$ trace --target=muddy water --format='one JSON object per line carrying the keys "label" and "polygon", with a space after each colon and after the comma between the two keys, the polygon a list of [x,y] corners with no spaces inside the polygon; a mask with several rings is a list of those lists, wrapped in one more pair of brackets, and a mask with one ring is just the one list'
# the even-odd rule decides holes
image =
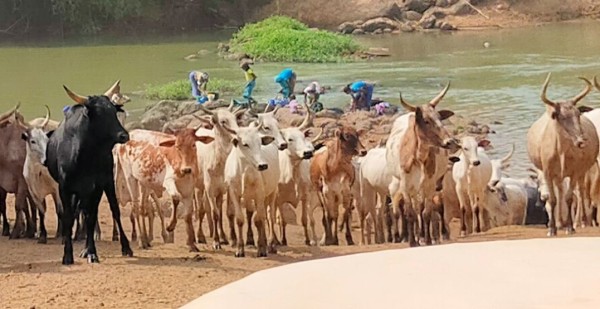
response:
{"label": "muddy water", "polygon": [[[517,150],[510,174],[522,176],[527,163],[525,135],[529,126],[544,110],[539,98],[541,86],[547,72],[554,72],[548,97],[556,99],[574,96],[583,88],[583,82],[575,77],[582,75],[590,78],[595,74],[600,74],[600,59],[596,56],[600,47],[599,22],[559,24],[528,28],[473,32],[404,34],[397,36],[361,37],[361,41],[367,46],[388,47],[393,56],[367,62],[336,64],[290,64],[298,72],[299,88],[314,79],[333,88],[332,92],[324,96],[322,100],[327,106],[341,106],[349,100],[339,89],[345,84],[357,79],[363,79],[376,82],[375,96],[397,104],[399,90],[410,102],[423,102],[433,97],[447,81],[452,81],[451,89],[441,106],[452,109],[459,115],[487,123],[494,122],[492,128],[498,133],[490,137],[496,148],[491,155],[501,155],[508,151],[510,143],[515,142]],[[215,51],[216,44],[227,39],[228,33],[214,33],[204,35],[172,38],[148,37],[120,40],[106,38],[74,42],[38,42],[17,46],[0,45],[0,112],[19,101],[23,103],[22,111],[29,117],[43,115],[42,105],[49,104],[55,118],[60,118],[60,110],[68,101],[60,85],[65,84],[81,94],[89,94],[101,92],[119,77],[122,81],[123,92],[131,95],[134,100],[128,108],[135,116],[150,102],[138,95],[149,84],[158,84],[186,77],[189,71],[195,69],[207,70],[212,76],[243,81],[243,75],[236,63],[219,59]],[[257,64],[254,71],[259,75],[256,96],[260,101],[272,97],[278,89],[272,77],[287,64]],[[600,94],[596,90],[582,102],[595,107],[600,103]],[[186,61],[184,56],[204,49],[203,55],[197,61]],[[484,48],[484,42],[488,42],[490,47]]]}

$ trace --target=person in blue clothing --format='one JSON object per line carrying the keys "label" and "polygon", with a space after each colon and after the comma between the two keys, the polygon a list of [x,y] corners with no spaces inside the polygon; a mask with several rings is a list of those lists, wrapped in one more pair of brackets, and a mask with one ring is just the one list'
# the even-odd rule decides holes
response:
{"label": "person in blue clothing", "polygon": [[207,93],[207,86],[209,79],[208,73],[199,71],[191,71],[189,74],[189,78],[191,86],[191,92],[193,97],[196,98],[199,103],[203,103],[208,100]]}
{"label": "person in blue clothing", "polygon": [[279,84],[281,87],[280,93],[282,94],[284,99],[288,99],[294,92],[295,85],[296,81],[296,73],[290,68],[286,68],[279,73],[275,78],[275,82]]}
{"label": "person in blue clothing", "polygon": [[374,88],[373,84],[362,81],[358,81],[351,84],[346,85],[343,90],[346,94],[350,94],[352,98],[352,103],[351,110],[369,110],[371,106],[371,102]]}

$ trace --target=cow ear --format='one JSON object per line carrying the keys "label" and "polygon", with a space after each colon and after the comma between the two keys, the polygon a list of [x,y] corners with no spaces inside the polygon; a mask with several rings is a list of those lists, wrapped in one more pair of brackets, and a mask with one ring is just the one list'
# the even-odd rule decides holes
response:
{"label": "cow ear", "polygon": [[450,162],[455,163],[460,161],[460,158],[456,156],[450,156],[449,159]]}
{"label": "cow ear", "polygon": [[310,130],[311,129],[307,129],[303,131],[305,139],[306,138],[307,138],[311,136],[312,134]]}
{"label": "cow ear", "polygon": [[196,140],[199,141],[204,144],[208,144],[214,141],[214,137],[208,136],[198,136],[197,135]]}
{"label": "cow ear", "polygon": [[264,146],[268,145],[274,141],[274,137],[268,136],[265,136],[261,137],[261,144]]}
{"label": "cow ear", "polygon": [[579,109],[580,113],[585,113],[593,110],[593,108],[588,106],[582,105],[583,106],[578,106],[578,111]]}
{"label": "cow ear", "polygon": [[415,119],[417,123],[422,123],[423,121],[423,113],[421,107],[416,107],[415,112]]}
{"label": "cow ear", "polygon": [[238,138],[234,137],[231,141],[234,146],[235,147],[237,147],[238,146],[239,142]]}
{"label": "cow ear", "polygon": [[314,147],[314,151],[316,151],[320,149],[326,145],[322,142],[316,144],[312,147]]}
{"label": "cow ear", "polygon": [[46,136],[49,138],[53,135],[54,131],[55,130],[52,130],[48,132],[47,131]]}
{"label": "cow ear", "polygon": [[171,147],[175,145],[175,141],[174,139],[170,139],[165,141],[160,142],[159,146],[166,147]]}
{"label": "cow ear", "polygon": [[29,134],[28,136],[27,132],[25,132],[21,134],[21,138],[25,141],[28,141],[29,139]]}
{"label": "cow ear", "polygon": [[482,139],[482,140],[478,142],[478,146],[484,148],[488,147],[491,143],[490,141],[486,139]]}
{"label": "cow ear", "polygon": [[454,115],[454,112],[453,112],[449,110],[442,110],[438,112],[440,116],[440,120],[444,120],[449,118]]}

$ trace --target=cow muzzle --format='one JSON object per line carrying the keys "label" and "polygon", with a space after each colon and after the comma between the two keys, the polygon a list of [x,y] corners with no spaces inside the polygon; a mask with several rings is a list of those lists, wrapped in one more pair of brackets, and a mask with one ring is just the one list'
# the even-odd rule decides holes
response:
{"label": "cow muzzle", "polygon": [[363,157],[364,156],[368,153],[367,152],[365,149],[361,149],[359,152],[359,156]]}
{"label": "cow muzzle", "polygon": [[266,164],[262,163],[264,164],[259,164],[258,166],[258,170],[260,171],[264,171],[268,169],[268,164]]}
{"label": "cow muzzle", "polygon": [[303,154],[303,159],[309,159],[313,157],[313,151],[305,151]]}
{"label": "cow muzzle", "polygon": [[190,167],[185,167],[181,169],[181,173],[185,175],[190,174],[191,174],[192,170],[192,168]]}
{"label": "cow muzzle", "polygon": [[278,148],[280,150],[286,150],[288,148],[288,144],[287,143],[283,143],[279,145]]}
{"label": "cow muzzle", "polygon": [[129,141],[129,134],[126,132],[124,131],[117,134],[117,142],[120,143],[125,143]]}
{"label": "cow muzzle", "polygon": [[481,162],[478,160],[474,161],[472,163],[473,166],[479,166]]}

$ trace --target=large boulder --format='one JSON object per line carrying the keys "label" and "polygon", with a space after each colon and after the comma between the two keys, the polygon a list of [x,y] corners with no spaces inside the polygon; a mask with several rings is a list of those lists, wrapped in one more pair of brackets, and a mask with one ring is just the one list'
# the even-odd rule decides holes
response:
{"label": "large boulder", "polygon": [[419,26],[424,29],[432,29],[435,27],[436,23],[436,19],[434,16],[430,15],[430,16],[425,17],[419,22]]}
{"label": "large boulder", "polygon": [[373,32],[378,29],[382,30],[386,28],[389,28],[393,30],[399,28],[399,23],[389,18],[383,17],[378,17],[365,21],[362,25],[362,29],[366,32]]}
{"label": "large boulder", "polygon": [[353,31],[359,28],[360,28],[360,24],[358,24],[355,22],[344,22],[338,26],[338,31],[344,34],[349,34],[353,33]]}
{"label": "large boulder", "polygon": [[423,16],[424,15],[420,13],[415,11],[406,11],[405,13],[404,11],[403,17],[405,20],[412,21],[420,21]]}
{"label": "large boulder", "polygon": [[161,131],[163,128],[164,124],[180,117],[186,114],[191,114],[199,110],[199,109],[195,101],[179,101],[163,100],[154,105],[147,106],[145,113],[140,117],[139,126],[144,129],[150,130]]}
{"label": "large boulder", "polygon": [[381,16],[386,17],[393,19],[401,19],[403,10],[397,3],[393,3],[384,9],[381,15]]}
{"label": "large boulder", "polygon": [[401,5],[405,10],[414,11],[415,11],[422,14],[424,12],[431,7],[435,5],[436,1],[437,0],[404,0],[403,4]]}

